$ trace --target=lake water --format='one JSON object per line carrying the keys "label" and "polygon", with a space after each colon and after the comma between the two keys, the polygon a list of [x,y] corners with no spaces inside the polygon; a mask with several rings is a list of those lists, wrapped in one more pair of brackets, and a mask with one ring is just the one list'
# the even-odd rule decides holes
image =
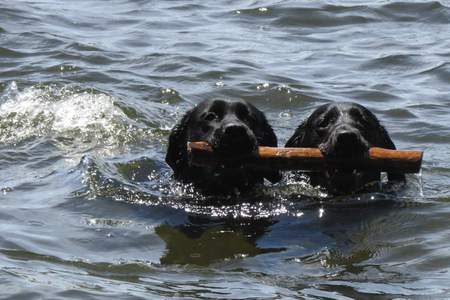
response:
{"label": "lake water", "polygon": [[[0,294],[2,299],[215,299],[411,299],[450,298],[450,3],[446,1],[207,1],[82,0],[78,1],[41,0],[37,1],[0,1]],[[384,192],[327,199],[322,191],[286,177],[281,183],[256,191],[254,195],[233,199],[207,199],[171,179],[171,171],[164,161],[168,133],[184,112],[206,98],[246,99],[264,111],[283,145],[300,122],[318,105],[332,101],[355,101],[369,107],[383,122],[399,149],[419,149],[425,151],[422,175],[408,175],[408,185],[395,193]]]}

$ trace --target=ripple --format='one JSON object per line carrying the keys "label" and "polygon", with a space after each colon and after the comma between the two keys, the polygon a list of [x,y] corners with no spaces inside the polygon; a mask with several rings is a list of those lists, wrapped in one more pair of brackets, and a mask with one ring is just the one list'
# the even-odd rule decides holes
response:
{"label": "ripple", "polygon": [[409,110],[405,108],[394,108],[392,109],[384,110],[383,113],[388,116],[392,118],[399,119],[414,119],[418,117],[415,114]]}
{"label": "ripple", "polygon": [[182,98],[176,90],[169,88],[164,88],[160,90],[160,93],[159,98],[161,103],[166,104],[172,104],[181,103],[183,99]]}
{"label": "ripple", "polygon": [[100,218],[87,218],[85,221],[87,225],[91,226],[100,227],[124,227],[129,226],[132,222],[133,221],[127,220],[110,219]]}
{"label": "ripple", "polygon": [[210,65],[211,61],[201,57],[195,56],[179,56],[170,55],[162,57],[164,59],[157,60],[153,62],[153,68],[155,72],[160,73],[172,73],[176,72],[183,73],[181,71],[189,71],[197,65],[203,66],[206,65]]}
{"label": "ripple", "polygon": [[280,27],[293,26],[312,27],[330,27],[365,24],[387,21],[406,22],[423,22],[439,24],[447,24],[450,17],[450,11],[448,7],[437,1],[413,2],[395,2],[382,5],[373,4],[363,5],[334,5],[329,4],[318,6],[313,4],[307,5],[301,7],[297,6],[273,5],[265,7],[257,7],[244,9],[240,9],[234,13],[241,18],[241,21],[247,22],[249,17],[270,20],[271,24]]}
{"label": "ripple", "polygon": [[9,58],[20,58],[27,57],[27,55],[28,54],[17,51],[2,47],[0,47],[0,54],[2,57]]}
{"label": "ripple", "polygon": [[4,7],[2,4],[0,11],[0,18],[4,19],[19,20],[26,23],[38,22],[41,20],[37,17],[33,17],[31,13],[27,13],[27,11],[28,7],[21,7],[22,9],[13,8],[9,7]]}
{"label": "ripple", "polygon": [[418,55],[404,54],[389,54],[369,61],[362,64],[360,68],[363,69],[383,69],[387,67],[395,68],[400,69],[406,69],[408,70],[412,68],[416,68],[422,64],[424,64],[416,58],[420,57]]}
{"label": "ripple", "polygon": [[348,93],[354,98],[358,98],[364,100],[377,102],[379,101],[386,102],[392,101],[401,100],[401,98],[390,92],[370,89],[361,90],[355,89],[350,89],[352,90]]}
{"label": "ripple", "polygon": [[99,48],[98,45],[99,44],[90,43],[90,44],[78,42],[74,42],[69,44],[64,48],[77,51],[90,52],[102,52],[103,49]]}
{"label": "ripple", "polygon": [[203,10],[208,8],[209,7],[204,5],[198,4],[193,4],[189,3],[191,4],[185,4],[170,6],[166,8],[170,10],[182,11]]}
{"label": "ripple", "polygon": [[[115,63],[117,59],[110,58],[109,55],[101,54],[100,53],[88,52],[89,54],[80,55],[80,53],[69,51],[63,50],[65,51],[59,51],[49,56],[53,59],[59,61],[80,61],[97,65],[109,65]],[[108,76],[105,74],[100,74],[103,76]],[[101,72],[96,72],[99,73]]]}
{"label": "ripple", "polygon": [[443,69],[441,68],[446,69],[449,64],[448,62],[441,62],[436,65],[431,66],[428,68],[424,70],[417,74],[426,74],[430,73],[432,74],[436,71]]}
{"label": "ripple", "polygon": [[449,62],[445,62],[430,68],[419,73],[422,74],[429,74],[435,76],[441,81],[445,83],[450,83],[450,64]]}
{"label": "ripple", "polygon": [[83,69],[75,65],[65,64],[56,64],[45,69],[45,71],[50,72],[48,73],[53,73],[72,72],[78,72],[83,70]]}
{"label": "ripple", "polygon": [[129,274],[130,270],[133,269],[137,272],[150,272],[156,269],[152,265],[143,261],[142,262],[138,261],[125,263],[118,260],[116,263],[107,263],[103,262],[93,263],[88,260],[76,259],[70,260],[66,260],[55,256],[49,255],[45,255],[25,250],[13,249],[15,250],[9,250],[1,249],[0,252],[5,255],[11,258],[11,259],[27,261],[39,261],[55,263],[55,264],[73,266],[82,269],[88,270],[97,273],[101,273],[102,270],[110,270],[111,272],[118,273]]}
{"label": "ripple", "polygon": [[408,138],[412,141],[417,144],[424,144],[431,143],[435,144],[450,143],[450,131],[447,126],[431,123],[418,121],[410,123],[411,128],[408,131]]}
{"label": "ripple", "polygon": [[120,175],[124,178],[129,181],[136,182],[147,182],[156,178],[154,173],[158,171],[161,167],[161,163],[153,159],[146,157],[141,157],[141,158],[126,162],[122,163],[116,163],[115,167]]}
{"label": "ripple", "polygon": [[247,95],[241,95],[241,99],[242,98],[250,102],[255,103],[267,102],[269,107],[272,109],[282,109],[297,108],[303,105],[309,105],[315,100],[314,96],[305,91],[299,90],[287,85],[269,84],[271,83],[264,83],[262,84],[250,85],[252,88]]}
{"label": "ripple", "polygon": [[377,10],[379,14],[390,19],[401,22],[422,22],[443,24],[447,24],[450,17],[450,8],[437,1],[410,2],[394,1],[394,2],[382,5],[382,7]]}
{"label": "ripple", "polygon": [[376,22],[380,20],[372,16],[361,14],[366,11],[359,6],[349,7],[328,5],[320,8],[301,8],[295,7],[279,9],[274,9],[274,14],[280,16],[274,20],[272,24],[280,27],[291,26],[320,27],[331,27],[351,25],[356,25]]}

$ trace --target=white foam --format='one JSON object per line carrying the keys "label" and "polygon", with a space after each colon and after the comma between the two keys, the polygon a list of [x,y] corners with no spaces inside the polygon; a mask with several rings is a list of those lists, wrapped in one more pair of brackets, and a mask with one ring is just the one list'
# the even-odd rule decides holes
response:
{"label": "white foam", "polygon": [[80,139],[103,142],[107,144],[116,143],[109,138],[117,138],[123,141],[128,129],[132,129],[134,121],[128,118],[115,103],[116,99],[108,95],[89,92],[75,92],[65,88],[47,87],[43,88],[33,87],[18,92],[16,85],[12,83],[5,93],[0,104],[0,143],[16,143],[32,137],[49,135],[74,139]]}
{"label": "white foam", "polygon": [[114,101],[112,97],[103,94],[95,95],[86,93],[76,94],[61,101],[56,104],[52,104],[50,109],[54,117],[54,121],[51,129],[58,132],[62,132],[68,130],[85,130],[90,127],[94,126],[98,126],[109,130],[115,119],[119,119],[125,121],[127,118],[121,110],[114,106]]}

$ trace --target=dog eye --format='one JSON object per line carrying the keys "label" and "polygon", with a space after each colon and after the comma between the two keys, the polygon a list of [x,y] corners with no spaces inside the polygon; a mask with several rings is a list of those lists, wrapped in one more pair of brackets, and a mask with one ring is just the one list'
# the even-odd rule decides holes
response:
{"label": "dog eye", "polygon": [[209,112],[205,113],[202,117],[205,121],[212,121],[218,119],[217,113],[216,115],[214,112]]}
{"label": "dog eye", "polygon": [[370,127],[370,123],[365,119],[363,118],[358,118],[360,119],[356,119],[355,121],[357,125],[362,127],[365,128]]}
{"label": "dog eye", "polygon": [[325,128],[327,127],[336,120],[336,116],[331,115],[327,114],[323,119],[322,118],[318,124],[319,128]]}
{"label": "dog eye", "polygon": [[245,121],[247,121],[251,123],[255,122],[256,120],[256,118],[250,114],[248,113],[244,114],[246,115],[241,116],[241,119]]}
{"label": "dog eye", "polygon": [[326,118],[322,119],[318,125],[320,128],[324,128],[328,126],[330,122],[330,118]]}
{"label": "dog eye", "polygon": [[238,107],[236,114],[238,118],[244,121],[253,122],[255,121],[255,117],[252,115],[250,113],[247,108],[243,107]]}

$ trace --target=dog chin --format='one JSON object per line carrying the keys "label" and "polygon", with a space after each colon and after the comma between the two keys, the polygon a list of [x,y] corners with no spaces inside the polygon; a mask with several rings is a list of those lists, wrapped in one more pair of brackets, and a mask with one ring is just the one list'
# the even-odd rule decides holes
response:
{"label": "dog chin", "polygon": [[230,194],[235,194],[235,191],[238,190],[243,192],[249,190],[253,186],[255,182],[253,179],[251,172],[250,172],[241,166],[236,165],[236,167],[232,168],[221,166],[209,170],[205,172],[208,179],[198,182],[200,187],[205,191],[210,191],[211,193]]}
{"label": "dog chin", "polygon": [[364,184],[361,180],[362,174],[356,170],[346,170],[330,169],[325,172],[326,180],[327,178],[328,189],[335,193],[341,194],[346,193],[350,193],[353,191],[359,190]]}

